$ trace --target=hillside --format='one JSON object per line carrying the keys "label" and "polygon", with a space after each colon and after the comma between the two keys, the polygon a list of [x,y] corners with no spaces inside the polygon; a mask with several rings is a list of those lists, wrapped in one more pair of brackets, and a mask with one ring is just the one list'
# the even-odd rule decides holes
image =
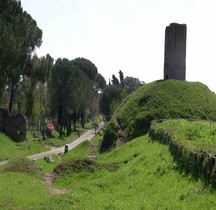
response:
{"label": "hillside", "polygon": [[210,91],[206,85],[198,82],[191,82],[175,80],[162,80],[160,81],[156,81],[143,86],[129,96],[121,105],[108,124],[101,147],[101,151],[105,151],[114,146],[115,146],[117,139],[129,140],[142,135],[148,131],[150,123],[153,119],[160,119],[179,118],[212,120],[216,119],[216,95]]}
{"label": "hillside", "polygon": [[[4,170],[4,172],[0,172],[0,184],[1,188],[0,203],[2,209],[129,209],[209,209],[216,205],[215,196],[215,192],[210,188],[198,180],[192,179],[192,177],[179,172],[178,168],[169,151],[169,147],[158,142],[151,142],[147,134],[107,153],[97,155],[97,159],[91,159],[88,157],[91,153],[88,142],[84,142],[60,160],[60,164],[56,167],[58,174],[55,178],[53,187],[60,190],[66,189],[66,193],[55,195],[51,194],[45,183],[41,182],[41,178],[19,170],[20,164],[16,167],[16,173],[11,170]],[[43,168],[49,168],[52,164],[44,162],[43,160],[39,160],[40,164],[43,161]],[[33,161],[31,170],[35,169]],[[98,144],[94,140],[93,144]]]}

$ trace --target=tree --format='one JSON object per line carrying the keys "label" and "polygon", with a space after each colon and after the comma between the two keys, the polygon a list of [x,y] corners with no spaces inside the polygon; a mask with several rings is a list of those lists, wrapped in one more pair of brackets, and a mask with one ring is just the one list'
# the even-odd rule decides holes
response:
{"label": "tree", "polygon": [[[24,92],[25,96],[19,99],[22,101],[25,100],[25,113],[28,117],[32,117],[33,112],[35,104],[35,100],[36,96],[38,97],[38,101],[37,102],[39,105],[40,109],[46,110],[45,109],[45,92],[46,94],[45,87],[45,83],[49,80],[54,59],[48,54],[47,53],[46,57],[44,56],[40,58],[35,55],[32,58],[30,57],[26,65],[25,74],[28,76],[23,77],[22,83],[23,89],[22,87],[21,91]],[[19,106],[21,106],[21,102],[20,102]],[[43,114],[41,112],[37,112],[41,114]],[[37,116],[40,117],[42,116]]]}
{"label": "tree", "polygon": [[120,83],[121,84],[123,85],[124,83],[124,76],[122,71],[120,69],[119,73]]}
{"label": "tree", "polygon": [[18,83],[22,80],[22,76],[24,75],[24,71],[29,55],[34,51],[35,47],[39,47],[42,42],[42,32],[37,26],[37,24],[28,13],[23,11],[21,6],[21,2],[16,0],[1,0],[0,5],[0,32],[1,36],[0,41],[0,48],[1,54],[0,63],[1,77],[5,78],[11,90],[9,106],[9,111],[12,112],[14,102],[15,98],[15,94],[17,87]]}
{"label": "tree", "polygon": [[102,75],[98,73],[96,76],[95,83],[96,81],[96,88],[99,89],[103,90],[106,86],[106,81]]}
{"label": "tree", "polygon": [[114,85],[118,85],[119,83],[119,81],[113,73],[112,78],[112,84]]}
{"label": "tree", "polygon": [[106,82],[104,78],[101,74],[98,73],[97,68],[91,61],[84,58],[76,58],[76,59],[72,61],[74,65],[78,67],[81,71],[85,73],[85,74],[89,79],[85,86],[88,84],[89,87],[90,85],[90,89],[87,89],[85,94],[85,97],[79,112],[81,117],[82,126],[84,126],[85,119],[86,117],[86,113],[92,112],[90,113],[93,115],[94,117],[94,115],[98,109],[96,107],[96,100],[99,104],[98,99],[99,101],[98,92],[106,87]]}
{"label": "tree", "polygon": [[122,100],[122,95],[123,87],[120,85],[113,85],[104,89],[102,96],[101,95],[100,106],[101,112],[105,115],[109,116],[110,115],[113,113],[114,109],[112,109],[112,106],[116,103]]}
{"label": "tree", "polygon": [[129,91],[128,93],[130,93],[136,90],[141,86],[142,86],[142,85],[138,78],[128,77],[126,77],[124,81],[125,85],[127,86]]}
{"label": "tree", "polygon": [[92,92],[92,83],[88,76],[76,66],[72,62],[67,59],[57,59],[57,60],[52,70],[51,78],[49,86],[51,98],[51,104],[54,105],[52,109],[58,109],[58,120],[60,127],[60,136],[62,136],[62,130],[64,126],[66,126],[67,134],[71,133],[70,132],[72,116],[74,121],[74,128],[75,128],[77,120],[83,113],[82,112],[86,106],[86,102],[88,105],[88,100],[92,98],[91,94]]}
{"label": "tree", "polygon": [[91,80],[95,81],[96,76],[98,72],[97,73],[97,68],[91,61],[84,58],[77,58],[72,61],[75,66],[76,66],[86,74]]}

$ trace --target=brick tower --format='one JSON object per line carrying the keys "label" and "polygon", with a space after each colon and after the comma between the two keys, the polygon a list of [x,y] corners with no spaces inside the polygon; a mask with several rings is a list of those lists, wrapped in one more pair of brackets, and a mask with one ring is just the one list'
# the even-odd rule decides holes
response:
{"label": "brick tower", "polygon": [[164,66],[164,79],[170,79],[185,80],[186,76],[186,27],[187,29],[186,24],[183,24],[171,23],[170,26],[167,26],[165,32],[165,45]]}

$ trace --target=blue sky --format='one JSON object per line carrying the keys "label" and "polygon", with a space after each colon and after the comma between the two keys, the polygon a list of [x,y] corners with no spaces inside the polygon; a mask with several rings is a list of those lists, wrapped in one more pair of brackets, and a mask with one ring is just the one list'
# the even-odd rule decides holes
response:
{"label": "blue sky", "polygon": [[48,53],[55,59],[65,57],[72,60],[77,57],[83,57],[92,61],[97,67],[99,72],[104,76],[107,81],[111,78],[112,74],[118,75],[120,69],[123,71],[125,76],[131,76],[136,77],[147,83],[163,78],[164,46],[165,27],[174,22],[187,24],[186,80],[191,81],[199,81],[205,83],[212,91],[216,92],[216,25],[215,23],[216,17],[214,0],[21,0],[23,8],[36,20],[38,25],[43,31],[43,45],[35,52],[40,56],[44,55]]}

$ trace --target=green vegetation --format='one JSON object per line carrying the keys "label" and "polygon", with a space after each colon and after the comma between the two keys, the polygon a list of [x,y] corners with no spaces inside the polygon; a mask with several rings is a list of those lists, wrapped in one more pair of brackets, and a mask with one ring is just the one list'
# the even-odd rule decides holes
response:
{"label": "green vegetation", "polygon": [[[28,132],[27,139],[27,140],[23,142],[15,142],[3,133],[0,133],[0,161],[19,158],[20,157],[25,157],[31,155],[49,150],[49,146],[59,147],[71,142],[75,139],[77,138],[77,132],[72,132],[70,136],[64,137],[63,136],[60,140],[58,137],[58,133],[57,132],[55,133],[54,131],[52,138],[47,138],[46,140],[42,140],[42,136],[36,137],[31,137],[33,136],[29,133]],[[80,129],[80,133],[84,133],[85,129]]]}
{"label": "green vegetation", "polygon": [[190,121],[183,119],[171,119],[173,120],[169,120],[161,121],[163,122],[157,124],[157,126],[163,129],[173,130],[180,135],[185,139],[192,141],[194,141],[198,144],[203,145],[215,146],[216,144],[216,124],[215,122],[207,121]]}
{"label": "green vegetation", "polygon": [[196,82],[192,82],[173,80],[167,80],[163,81],[156,81],[143,86],[128,96],[127,100],[123,101],[120,106],[116,111],[107,127],[104,137],[101,151],[105,151],[116,144],[117,139],[122,138],[126,140],[145,134],[149,130],[150,122],[155,119],[183,118],[194,119],[208,119],[212,120],[216,119],[216,96],[204,84]]}
{"label": "green vegetation", "polygon": [[[216,189],[215,179],[216,181],[216,163],[215,159],[216,149],[214,141],[212,135],[214,136],[214,131],[215,123],[209,122],[191,122],[181,119],[177,120],[173,120],[159,121],[160,122],[153,121],[150,129],[149,134],[152,139],[159,141],[165,144],[168,144],[171,152],[180,169],[185,171],[191,174],[196,178],[202,178],[207,184],[211,184]],[[207,126],[211,124],[211,129]]]}
{"label": "green vegetation", "polygon": [[[46,117],[51,116],[56,121],[49,121],[60,125],[59,133],[54,132],[51,139],[42,140],[41,135],[34,137],[28,132],[27,141],[17,143],[0,132],[0,160],[10,160],[6,164],[0,167],[0,209],[7,209],[143,209],[210,209],[216,206],[215,196],[216,164],[215,156],[216,152],[215,144],[216,124],[211,122],[199,122],[182,120],[169,120],[173,118],[183,118],[193,120],[216,120],[216,97],[204,84],[170,80],[153,82],[142,87],[138,79],[130,77],[124,78],[123,72],[119,70],[120,82],[113,74],[112,83],[106,88],[106,82],[102,75],[98,73],[97,68],[92,62],[84,58],[77,58],[71,61],[65,58],[56,61],[49,55],[40,58],[32,55],[36,47],[40,46],[42,42],[42,32],[38,27],[36,22],[27,12],[23,11],[20,1],[12,0],[1,0],[0,5],[0,38],[1,42],[0,73],[0,107],[8,107],[10,114],[22,112],[28,117],[32,129],[43,130],[47,124]],[[93,142],[84,142],[76,148],[66,154],[58,155],[53,155],[53,162],[47,162],[42,159],[33,162],[25,157],[29,155],[47,150],[51,146],[61,146],[69,142],[77,136],[77,127],[81,133],[92,126],[92,122],[86,123],[88,118],[94,118],[94,123],[98,124],[101,118],[95,118],[99,113],[99,99],[102,112],[106,115],[113,115],[104,132],[100,131]],[[109,150],[109,153],[101,153]],[[64,136],[65,129],[67,137]]]}
{"label": "green vegetation", "polygon": [[36,177],[42,179],[42,170],[33,162],[27,158],[18,158],[18,159],[11,161],[0,170],[0,172],[6,173],[8,172],[12,172],[28,174],[34,177]]}
{"label": "green vegetation", "polygon": [[[54,195],[50,194],[46,186],[41,180],[29,175],[28,173],[12,172],[8,172],[0,173],[0,190],[5,193],[0,193],[0,206],[4,209],[68,209],[210,209],[216,205],[215,194],[209,187],[204,185],[201,181],[192,179],[192,177],[179,172],[167,146],[156,142],[151,142],[147,135],[133,140],[122,146],[112,150],[111,152],[98,155],[96,160],[92,160],[87,157],[91,152],[89,149],[89,144],[85,142],[67,154],[62,160],[61,165],[68,165],[69,161],[73,162],[81,157],[95,163],[94,170],[86,170],[86,167],[80,167],[79,170],[68,173],[67,170],[59,174],[55,179],[53,188],[67,189],[66,194]],[[69,166],[73,167],[73,163]]]}
{"label": "green vegetation", "polygon": [[42,141],[29,141],[21,142],[17,143],[12,140],[4,134],[2,133],[0,133],[0,160],[14,159],[20,157],[25,157],[29,155],[36,154],[34,153],[42,152],[47,150],[42,143],[39,143]]}

